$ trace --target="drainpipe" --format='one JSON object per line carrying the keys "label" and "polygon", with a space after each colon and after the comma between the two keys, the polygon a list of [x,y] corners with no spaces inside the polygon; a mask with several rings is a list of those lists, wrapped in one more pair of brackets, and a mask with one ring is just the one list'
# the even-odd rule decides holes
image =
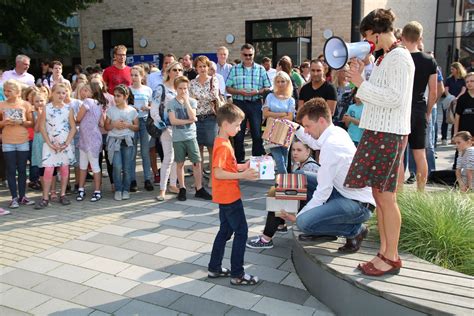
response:
{"label": "drainpipe", "polygon": [[361,36],[359,31],[360,21],[361,23],[362,2],[361,0],[352,0],[351,17],[351,42],[357,42],[361,40]]}

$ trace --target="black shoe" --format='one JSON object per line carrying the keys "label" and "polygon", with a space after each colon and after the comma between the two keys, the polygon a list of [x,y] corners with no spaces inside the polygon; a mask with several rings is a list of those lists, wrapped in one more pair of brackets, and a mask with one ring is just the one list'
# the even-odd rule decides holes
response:
{"label": "black shoe", "polygon": [[308,241],[317,241],[322,242],[333,241],[337,240],[337,236],[327,235],[317,235],[305,234],[301,234],[298,236],[298,240],[301,241],[307,242]]}
{"label": "black shoe", "polygon": [[411,173],[410,174],[409,178],[405,181],[405,184],[412,184],[416,182],[416,178],[415,174]]}
{"label": "black shoe", "polygon": [[338,248],[338,252],[345,253],[353,253],[357,252],[360,248],[362,242],[367,236],[369,231],[367,227],[363,226],[361,232],[353,238],[346,238],[346,244],[343,246]]}
{"label": "black shoe", "polygon": [[131,181],[130,188],[129,192],[137,192],[138,190],[137,182],[134,180],[135,181]]}
{"label": "black shoe", "polygon": [[212,200],[212,195],[210,195],[202,186],[202,188],[196,191],[195,196],[196,198],[200,198],[206,200]]}
{"label": "black shoe", "polygon": [[177,198],[180,201],[186,201],[187,197],[186,199],[186,189],[184,188],[180,188],[179,191]]}
{"label": "black shoe", "polygon": [[145,190],[148,191],[153,191],[154,189],[154,187],[150,180],[146,180],[144,184]]}

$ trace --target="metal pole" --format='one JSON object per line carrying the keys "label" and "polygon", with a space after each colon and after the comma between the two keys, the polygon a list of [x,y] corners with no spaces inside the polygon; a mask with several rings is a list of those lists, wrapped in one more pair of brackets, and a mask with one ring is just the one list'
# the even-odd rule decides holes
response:
{"label": "metal pole", "polygon": [[361,0],[352,0],[351,17],[351,42],[357,42],[361,40],[361,36],[359,30],[361,19],[362,5]]}

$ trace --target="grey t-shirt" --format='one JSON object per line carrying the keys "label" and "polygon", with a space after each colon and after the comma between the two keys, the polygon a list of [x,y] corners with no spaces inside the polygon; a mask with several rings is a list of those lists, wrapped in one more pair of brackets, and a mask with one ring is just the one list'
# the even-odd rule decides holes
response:
{"label": "grey t-shirt", "polygon": [[[190,124],[172,126],[172,141],[175,142],[189,140],[196,138],[196,126],[195,122]],[[175,98],[171,100],[166,104],[166,109],[167,113],[173,112],[176,118],[185,120],[189,118],[185,105],[181,103]],[[195,109],[197,108],[197,102],[194,98],[189,98],[189,101],[192,108]]]}
{"label": "grey t-shirt", "polygon": [[[461,176],[464,183],[467,184],[467,170],[474,170],[474,147],[470,147],[465,150],[464,154],[458,156],[456,167],[461,170]],[[470,185],[471,189],[474,188],[474,176]]]}
{"label": "grey t-shirt", "polygon": [[[121,120],[131,124],[138,115],[137,111],[133,106],[128,106],[124,109],[120,109],[115,106],[113,106],[108,109],[106,113],[106,117],[112,121]],[[108,132],[108,135],[112,137],[118,137],[131,136],[133,137],[135,132],[130,129],[116,129],[114,128]]]}

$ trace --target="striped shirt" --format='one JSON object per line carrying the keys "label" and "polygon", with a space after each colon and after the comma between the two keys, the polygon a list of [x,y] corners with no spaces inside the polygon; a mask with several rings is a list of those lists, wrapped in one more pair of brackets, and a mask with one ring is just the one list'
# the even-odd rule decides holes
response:
{"label": "striped shirt", "polygon": [[[263,88],[270,88],[271,84],[267,74],[265,68],[259,64],[253,63],[252,67],[244,67],[243,64],[237,64],[232,68],[226,81],[226,87],[230,87],[239,90],[244,89],[248,91],[255,90],[259,90]],[[233,95],[233,99],[239,100],[254,101],[261,99],[262,95],[256,95],[251,97],[247,97],[240,95]]]}

